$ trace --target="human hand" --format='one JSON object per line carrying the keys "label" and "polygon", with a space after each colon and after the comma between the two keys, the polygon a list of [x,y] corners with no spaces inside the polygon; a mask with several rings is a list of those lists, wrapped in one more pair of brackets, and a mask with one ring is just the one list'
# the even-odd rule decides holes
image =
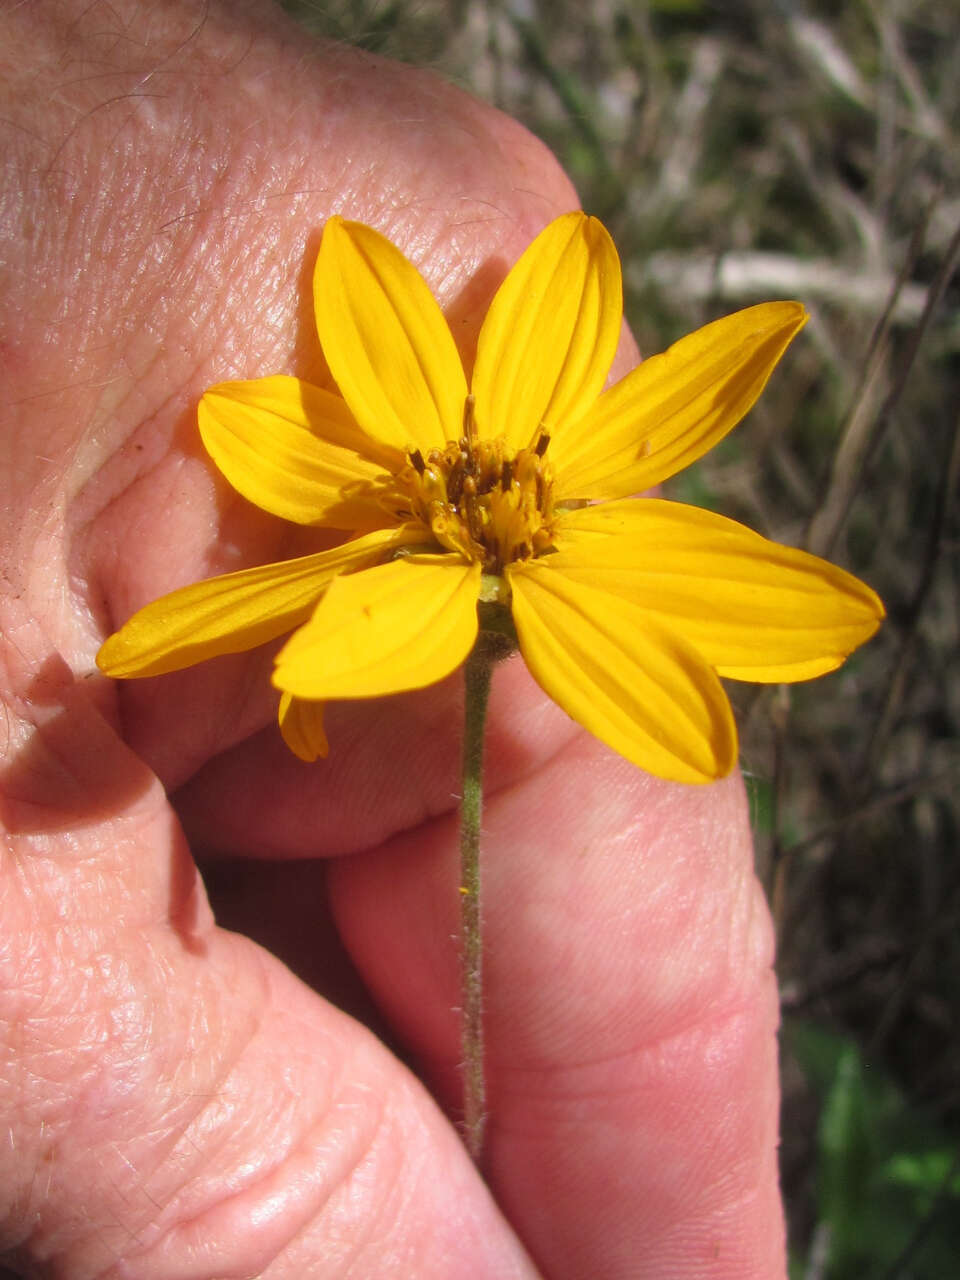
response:
{"label": "human hand", "polygon": [[[449,1122],[458,1105],[456,770],[460,690],[456,678],[421,694],[329,708],[330,759],[305,767],[278,740],[268,654],[256,652],[153,680],[115,686],[93,673],[101,640],[137,607],[186,581],[315,548],[317,534],[281,526],[233,495],[206,460],[196,434],[196,399],[211,382],[278,372],[323,379],[308,284],[323,220],[334,211],[379,227],[420,265],[468,355],[494,287],[534,233],[576,199],[549,156],[517,126],[425,75],[343,50],[317,49],[274,10],[180,3],[94,7],[51,3],[14,8],[0,20],[2,118],[8,146],[2,229],[8,263],[4,302],[4,550],[0,676],[6,727],[0,794],[5,840],[0,868],[0,1095],[10,1135],[0,1161],[0,1242],[14,1265],[75,1277],[549,1277],[780,1276],[784,1269],[776,1180],[775,1002],[768,921],[753,877],[743,796],[737,779],[700,789],[650,779],[578,731],[513,661],[496,674],[489,728],[484,857],[488,1068],[491,1117],[484,1185]],[[179,822],[206,863],[216,916],[245,933],[216,928]],[[370,1017],[428,1087],[360,1023],[322,997]],[[308,987],[251,938],[266,942],[311,982]]]}

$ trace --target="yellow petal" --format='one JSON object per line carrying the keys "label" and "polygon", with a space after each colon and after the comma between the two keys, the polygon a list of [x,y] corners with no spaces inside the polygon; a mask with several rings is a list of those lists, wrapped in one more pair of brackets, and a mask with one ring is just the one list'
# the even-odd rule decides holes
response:
{"label": "yellow petal", "polygon": [[323,724],[324,703],[293,698],[289,693],[282,693],[280,700],[278,716],[281,733],[288,747],[302,760],[309,763],[328,755],[328,743]]}
{"label": "yellow petal", "polygon": [[322,349],[338,385],[357,422],[373,438],[403,451],[414,445],[424,453],[460,436],[467,388],[461,362],[448,326],[439,307],[419,273],[394,245],[369,227],[332,216],[325,226],[314,277],[314,297],[317,323]]}
{"label": "yellow petal", "polygon": [[604,395],[550,447],[555,471],[555,492],[559,498],[611,499],[629,496],[655,485],[692,463],[720,441],[750,410],[790,341],[808,319],[799,302],[779,302],[756,305],[714,322],[681,339],[662,354],[648,358]]}
{"label": "yellow petal", "polygon": [[611,239],[600,222],[581,213],[570,213],[555,220],[534,240],[509,273],[494,298],[481,329],[472,386],[476,399],[476,420],[481,437],[506,436],[508,454],[530,445],[541,423],[553,433],[566,417],[577,416],[599,395],[616,351],[622,319],[622,292],[619,260]]}
{"label": "yellow petal", "polygon": [[729,704],[715,673],[691,646],[635,605],[619,597],[572,580],[550,566],[559,557],[551,556],[508,567],[507,575],[513,594],[512,609],[521,651],[536,681],[570,716],[626,758],[651,773],[677,782],[706,783],[730,772],[736,760],[736,730]]}
{"label": "yellow petal", "polygon": [[634,603],[694,646],[723,676],[759,682],[787,682],[811,678],[836,668],[876,631],[885,611],[877,595],[853,575],[811,554],[772,542],[731,520],[699,508],[656,499],[634,499],[588,507],[563,514],[557,524],[557,553],[549,558],[550,565],[574,581],[596,586]]}
{"label": "yellow petal", "polygon": [[293,377],[275,376],[248,381],[223,383],[209,389],[199,402],[198,417],[202,441],[221,472],[238,492],[264,510],[291,521],[353,531],[382,525],[388,519],[375,502],[375,483],[404,464],[403,454],[373,442],[359,429],[341,397]]}
{"label": "yellow petal", "polygon": [[335,574],[375,563],[398,548],[422,540],[424,532],[416,525],[376,531],[334,549],[279,563],[269,564],[209,579],[174,591],[141,609],[104,643],[97,656],[97,665],[106,675],[116,678],[151,676],[177,670],[220,655],[246,651],[288,632],[307,618]]}
{"label": "yellow petal", "polygon": [[443,678],[463,662],[476,639],[480,564],[468,564],[456,555],[412,555],[334,581],[309,621],[292,636],[279,654],[273,680],[275,686],[298,697],[321,700],[374,697],[429,685]]}

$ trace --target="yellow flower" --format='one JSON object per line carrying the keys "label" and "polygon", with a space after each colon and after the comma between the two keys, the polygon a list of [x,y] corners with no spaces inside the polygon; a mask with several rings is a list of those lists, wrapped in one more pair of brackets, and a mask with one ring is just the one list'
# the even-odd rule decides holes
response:
{"label": "yellow flower", "polygon": [[749,411],[806,314],[795,302],[761,304],[705,326],[602,391],[621,332],[621,268],[612,242],[599,221],[574,212],[551,222],[509,272],[483,321],[470,385],[449,328],[417,269],[376,230],[334,217],[325,226],[313,283],[321,346],[342,396],[283,375],[214,386],[202,397],[198,419],[206,449],[232,486],[258,506],[285,519],[353,535],[336,549],[231,574],[181,589],[141,610],[102,646],[97,663],[113,677],[153,676],[293,633],[275,660],[281,727],[291,749],[307,760],[325,752],[321,708],[330,699],[366,698],[430,685],[462,664],[478,637],[478,610],[510,612],[521,652],[535,679],[574,719],[634,763],[667,779],[700,783],[725,775],[736,762],[736,729],[719,676],[766,682],[805,680],[835,668],[876,630],[884,611],[875,593],[851,575],[809,554],[773,543],[728,519],[681,503],[633,497],[701,457]]}

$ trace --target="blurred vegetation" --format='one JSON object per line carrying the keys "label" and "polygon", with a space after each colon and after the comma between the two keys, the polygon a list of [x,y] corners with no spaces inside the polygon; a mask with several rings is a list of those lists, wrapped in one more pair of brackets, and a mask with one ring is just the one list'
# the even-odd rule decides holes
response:
{"label": "blurred vegetation", "polygon": [[867,1065],[853,1040],[809,1023],[791,1021],[784,1036],[821,1102],[816,1132],[818,1170],[816,1203],[817,1219],[806,1263],[797,1258],[792,1272],[796,1280],[815,1271],[842,1280],[858,1280],[865,1276],[955,1276],[960,1252],[960,1150],[937,1121],[924,1110],[913,1105],[882,1071]]}
{"label": "blurred vegetation", "polygon": [[823,553],[854,569],[882,593],[891,615],[879,638],[832,677],[789,689],[734,688],[757,835],[759,868],[777,920],[785,1023],[783,1165],[795,1276],[811,1280],[941,1280],[958,1274],[960,1170],[954,1153],[960,1125],[960,953],[958,580],[960,148],[960,31],[954,6],[934,0],[866,0],[840,5],[812,0],[591,0],[288,0],[288,8],[321,34],[436,69],[520,120],[549,144],[578,183],[584,206],[608,224],[625,260],[628,316],[647,354],[719,314],[764,298],[799,297],[813,317],[747,422],[714,454],[675,483],[672,494],[734,515],[770,536]]}

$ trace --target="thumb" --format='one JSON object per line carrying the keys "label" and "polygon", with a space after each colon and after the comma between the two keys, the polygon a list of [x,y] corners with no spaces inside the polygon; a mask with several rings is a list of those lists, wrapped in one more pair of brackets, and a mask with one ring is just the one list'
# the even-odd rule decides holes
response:
{"label": "thumb", "polygon": [[0,601],[0,692],[5,712],[0,777],[0,1106],[11,1139],[0,1146],[0,1255],[15,1265],[55,1270],[58,1275],[208,1280],[210,1276],[531,1277],[533,1269],[472,1168],[458,1140],[420,1085],[368,1031],[322,1000],[250,939],[217,928],[186,842],[157,780],[98,713],[93,687],[75,679],[16,601]]}

